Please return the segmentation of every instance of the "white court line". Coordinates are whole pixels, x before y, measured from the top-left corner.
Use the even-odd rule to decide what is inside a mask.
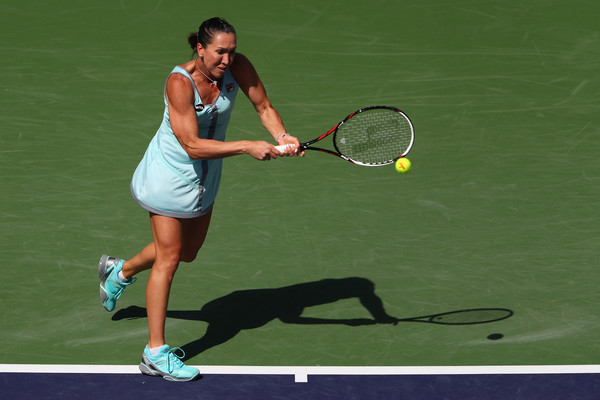
[[[380,366],[272,366],[210,366],[197,366],[203,375],[217,374],[222,375],[294,375],[296,382],[308,382],[308,377],[312,375],[485,375],[508,374],[596,374],[600,373],[600,365],[564,365],[490,366],[406,366],[402,367]],[[137,365],[68,365],[43,364],[0,364],[0,373],[69,373],[124,374],[139,374],[140,372]]]

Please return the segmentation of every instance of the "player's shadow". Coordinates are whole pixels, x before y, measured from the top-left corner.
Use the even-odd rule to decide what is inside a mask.
[[[380,299],[375,293],[375,285],[367,279],[358,277],[338,279],[327,279],[277,288],[245,290],[236,291],[206,303],[200,310],[180,311],[167,311],[167,317],[179,319],[203,321],[209,324],[205,333],[202,337],[180,347],[185,351],[185,360],[189,359],[213,347],[226,342],[243,330],[260,327],[277,318],[285,323],[298,324],[341,324],[351,326],[370,325],[378,323],[396,324],[399,320],[387,314]],[[303,310],[308,307],[326,304],[349,298],[357,298],[373,318],[335,319],[302,317]],[[131,306],[115,313],[112,320],[143,318],[147,317],[146,308]]]

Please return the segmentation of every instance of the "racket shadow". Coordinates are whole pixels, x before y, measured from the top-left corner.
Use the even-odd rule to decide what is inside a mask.
[[[331,324],[352,326],[373,325],[378,323],[395,324],[399,320],[387,314],[380,299],[375,293],[375,285],[368,279],[357,277],[338,279],[327,279],[278,288],[256,289],[236,291],[206,303],[200,310],[168,311],[166,317],[171,318],[207,322],[208,326],[205,333],[201,338],[181,346],[185,353],[185,361],[207,350],[230,340],[243,330],[256,329],[275,319],[292,324]],[[372,318],[335,319],[303,317],[302,313],[306,307],[328,304],[342,299],[357,298],[365,309],[371,314]],[[112,320],[147,318],[146,308],[131,306],[120,310],[113,315]]]

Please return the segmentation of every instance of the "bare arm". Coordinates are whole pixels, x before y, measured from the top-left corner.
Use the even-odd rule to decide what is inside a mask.
[[[171,126],[176,137],[189,156],[195,159],[215,159],[228,157],[241,154],[249,154],[256,159],[265,160],[272,158],[276,158],[279,153],[271,144],[263,141],[243,141],[223,142],[215,140],[199,138],[198,128],[194,106],[194,92],[190,81],[185,77],[179,74],[173,74],[168,78],[166,90]]]
[[[252,103],[264,127],[278,144],[293,144],[294,146],[286,151],[287,155],[295,155],[295,150],[299,145],[298,139],[286,133],[282,118],[278,112],[272,105],[266,94],[266,90],[251,62],[243,54],[237,54],[235,61],[231,67],[234,75],[240,87]]]

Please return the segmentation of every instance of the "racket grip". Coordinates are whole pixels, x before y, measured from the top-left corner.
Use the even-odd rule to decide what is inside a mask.
[[[274,147],[279,151],[279,152],[284,153],[287,148],[295,146],[291,144],[287,144],[285,145],[278,145]]]

